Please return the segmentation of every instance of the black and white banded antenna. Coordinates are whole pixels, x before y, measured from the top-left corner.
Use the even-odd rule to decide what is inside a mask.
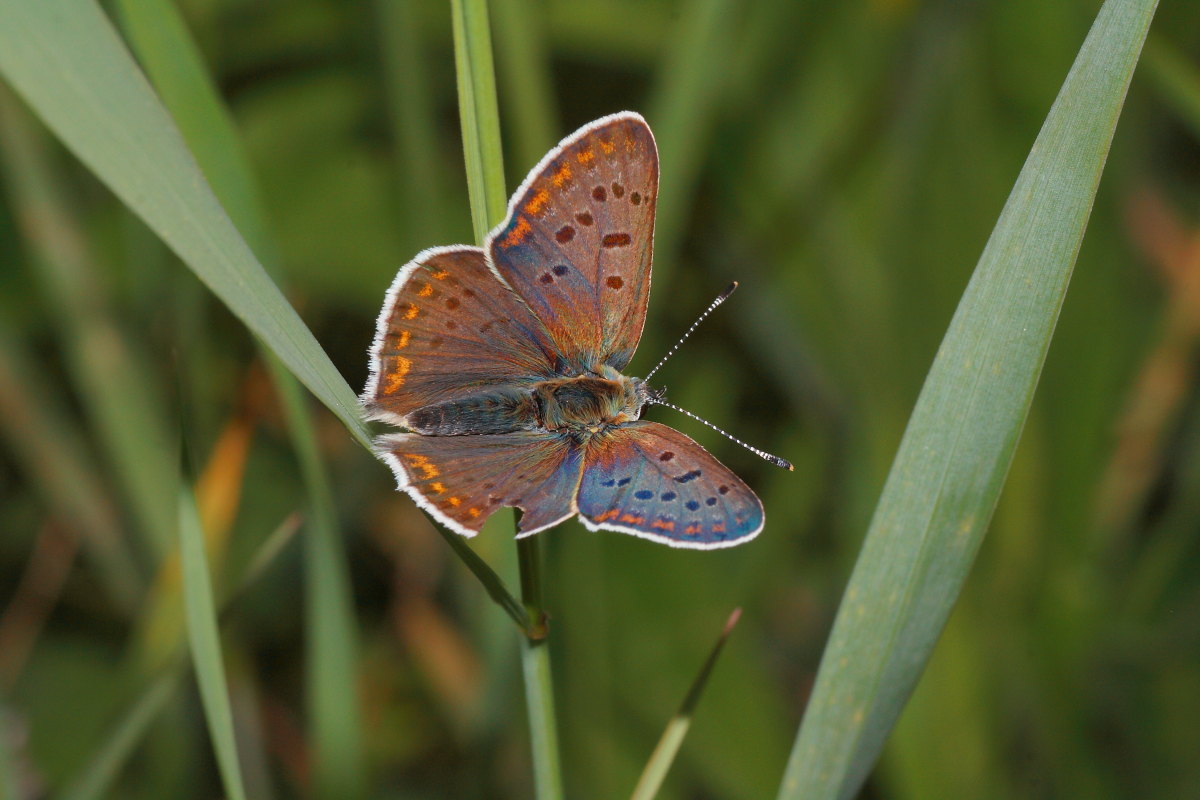
[[[794,467],[789,461],[755,447],[741,440],[715,425],[687,410],[663,400],[652,397],[647,402],[648,404],[665,406],[683,414],[703,424],[772,464],[790,471],[794,471]]]
[[[667,361],[691,335],[705,319],[733,293],[738,288],[738,282],[734,281],[723,291],[695,321],[675,344],[658,363],[642,380],[648,381]]]
[[[793,465],[786,460],[751,445],[693,413],[663,399],[664,392],[651,392],[646,404],[668,407],[699,422],[774,465],[790,471],[794,470]],[[687,330],[677,342],[643,380],[648,381],[651,376],[658,371],[705,319],[737,289],[738,284],[735,280],[718,296]]]

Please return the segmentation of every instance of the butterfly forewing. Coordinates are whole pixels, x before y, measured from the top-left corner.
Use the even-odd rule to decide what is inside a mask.
[[[580,515],[588,527],[617,530],[680,547],[707,549],[730,546],[754,537],[762,529],[764,514],[760,500],[737,476],[686,435],[659,423],[640,421],[611,429],[588,443],[583,476],[577,501]]]
[[[498,274],[524,298],[568,360],[567,371],[584,371],[606,363],[620,370],[630,361],[641,334],[649,295],[654,217],[658,186],[658,156],[652,134],[641,116],[627,112],[593,122],[562,142],[535,169],[513,198],[507,219],[489,236],[489,253]]]
[[[568,437],[553,433],[519,432],[499,435],[439,436],[412,434],[391,434],[378,439],[377,450],[393,468],[400,488],[410,494],[416,502],[453,530],[468,536],[476,535],[492,512],[504,506],[523,508],[520,532],[524,536],[558,523],[576,513],[575,497],[582,472],[582,452]]]
[[[424,251],[398,273],[381,313],[371,354],[372,374],[362,398],[370,416],[403,425],[407,414],[429,404],[471,395],[489,386],[529,383],[552,375],[555,363],[561,360],[545,329],[521,300],[490,272],[482,249],[462,246]]]

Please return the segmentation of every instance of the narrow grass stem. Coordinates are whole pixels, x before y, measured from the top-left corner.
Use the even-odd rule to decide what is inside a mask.
[[[493,58],[486,0],[452,0],[452,12],[460,111],[471,210],[477,244],[483,245],[487,232],[504,216],[506,198]],[[518,540],[518,557],[523,603],[532,623],[522,640],[522,665],[525,679],[527,708],[530,724],[536,794],[538,800],[552,800],[563,797],[554,706],[553,685],[541,598],[539,542],[533,538]]]
[[[531,622],[531,633],[522,639],[522,665],[524,676],[537,800],[552,800],[563,797],[550,658],[541,587],[541,552],[539,539],[535,536],[517,540],[522,599]]]

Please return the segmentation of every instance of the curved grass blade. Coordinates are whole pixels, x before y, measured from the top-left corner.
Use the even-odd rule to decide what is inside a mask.
[[[689,689],[678,711],[670,721],[645,767],[631,796],[631,800],[654,800],[680,748],[690,726],[693,714],[727,638],[740,619],[741,609],[737,608],[732,612],[716,642]]]
[[[263,354],[283,407],[292,444],[297,456],[309,504],[306,541],[308,651],[307,690],[313,741],[313,778],[318,796],[362,797],[366,784],[359,709],[355,691],[356,633],[347,566],[341,547],[334,501],[316,439],[312,416],[298,383],[268,351]],[[258,196],[257,184],[232,119],[177,9],[168,0],[121,0],[118,5],[135,50],[204,172],[211,178],[216,194],[237,225],[254,244],[268,270],[278,271],[275,247]]]
[[[1108,0],[1103,6],[1035,142],[948,329],[910,419],[846,592],[778,795],[785,800],[853,797],[861,786],[918,679],[957,596],[988,526],[1028,410],[1070,277],[1129,82],[1156,5],[1156,0]]]
[[[187,264],[206,285],[228,306],[346,426],[359,443],[369,449],[370,440],[356,397],[298,315],[269,277],[216,199],[165,110],[145,80],[95,0],[0,0],[0,72],[60,139]]]
[[[179,508],[179,536],[186,622],[191,654],[210,735],[226,794],[232,800],[246,800],[234,733],[232,713],[223,661],[216,612],[205,550],[204,534],[190,489],[184,488],[180,491]]]

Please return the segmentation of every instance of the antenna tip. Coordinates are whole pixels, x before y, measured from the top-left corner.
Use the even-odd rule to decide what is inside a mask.
[[[794,466],[788,461],[777,456],[772,456],[766,460],[777,466],[785,469],[789,471],[794,471]]]
[[[726,299],[737,289],[739,284],[737,281],[733,281],[718,297],[718,301],[722,301]]]

